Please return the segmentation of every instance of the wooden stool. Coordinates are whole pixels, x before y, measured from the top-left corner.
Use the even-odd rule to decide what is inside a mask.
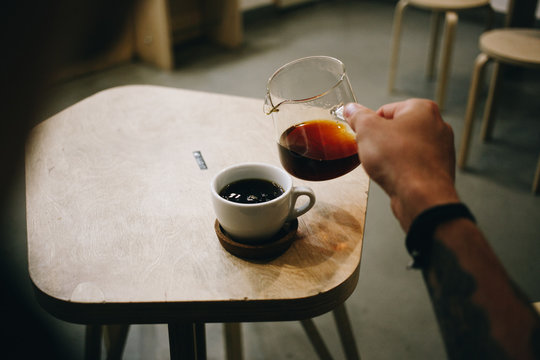
[[[489,91],[485,106],[480,138],[484,141],[491,137],[494,119],[494,107],[498,84],[500,65],[502,63],[536,69],[540,69],[540,30],[532,29],[522,29],[506,28],[486,32],[480,37],[479,44],[481,52],[476,59],[471,82],[463,130],[457,163],[458,167],[463,169],[466,163],[479,89],[486,64],[492,59],[494,62]],[[532,187],[533,194],[539,191],[540,184],[540,157],[539,159]]]
[[[437,52],[439,35],[442,18],[444,12],[445,20],[440,67],[438,77],[438,83],[436,93],[436,101],[440,109],[444,109],[447,83],[449,72],[453,46],[455,30],[458,20],[457,12],[463,10],[467,10],[475,8],[485,7],[489,9],[489,15],[491,20],[492,11],[489,5],[489,0],[400,0],[396,6],[395,11],[393,29],[393,35],[388,88],[390,93],[394,89],[398,60],[402,23],[403,12],[408,6],[412,6],[433,11],[431,25],[430,48],[428,59],[427,76],[433,79]]]

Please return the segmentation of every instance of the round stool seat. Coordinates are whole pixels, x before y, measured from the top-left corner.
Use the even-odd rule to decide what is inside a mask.
[[[475,8],[488,5],[491,2],[488,0],[410,0],[408,4],[418,7],[426,9],[441,11],[463,10]]]
[[[530,29],[525,29],[508,28],[489,31],[481,35],[479,42],[481,51],[497,61],[527,67],[540,68],[540,30]]]

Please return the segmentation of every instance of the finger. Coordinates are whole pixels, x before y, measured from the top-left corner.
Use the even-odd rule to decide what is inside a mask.
[[[374,111],[362,105],[355,103],[350,103],[345,106],[344,112],[344,116],[346,120],[354,131],[357,132],[358,128],[366,121],[371,118],[376,118],[378,117]]]
[[[395,102],[383,105],[376,112],[376,114],[386,119],[393,119],[397,109],[398,109],[402,106],[404,102],[402,101],[400,102]]]
[[[386,119],[392,119],[398,115],[398,113],[413,111],[418,111],[419,109],[423,109],[432,113],[436,116],[434,118],[440,118],[440,115],[438,107],[436,103],[431,100],[427,99],[411,98],[406,100],[398,102],[390,103],[382,106],[378,109],[376,113],[380,116]]]

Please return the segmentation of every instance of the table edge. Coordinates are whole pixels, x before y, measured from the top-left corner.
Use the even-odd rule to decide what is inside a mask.
[[[84,324],[152,324],[178,322],[202,322],[206,323],[235,322],[284,321],[301,320],[315,317],[327,313],[346,301],[356,288],[359,277],[360,261],[356,268],[347,279],[337,286],[327,291],[303,298],[289,299],[211,301],[201,302],[180,301],[176,302],[108,303],[85,303],[62,300],[49,295],[43,291],[32,281],[36,298],[41,307],[57,318],[71,323]]]

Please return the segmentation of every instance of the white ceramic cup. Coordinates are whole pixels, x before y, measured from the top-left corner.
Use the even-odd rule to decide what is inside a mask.
[[[242,163],[221,170],[213,179],[211,183],[211,193],[214,210],[218,221],[225,232],[237,241],[249,244],[257,244],[269,239],[281,229],[285,223],[302,215],[311,209],[315,203],[315,194],[311,188],[303,186],[293,186],[291,176],[281,169],[272,165],[261,163]],[[218,194],[227,185],[244,179],[264,179],[280,185],[285,192],[278,197],[266,202],[252,204],[238,203],[227,200]],[[303,195],[308,196],[308,202],[296,207],[297,198]]]

